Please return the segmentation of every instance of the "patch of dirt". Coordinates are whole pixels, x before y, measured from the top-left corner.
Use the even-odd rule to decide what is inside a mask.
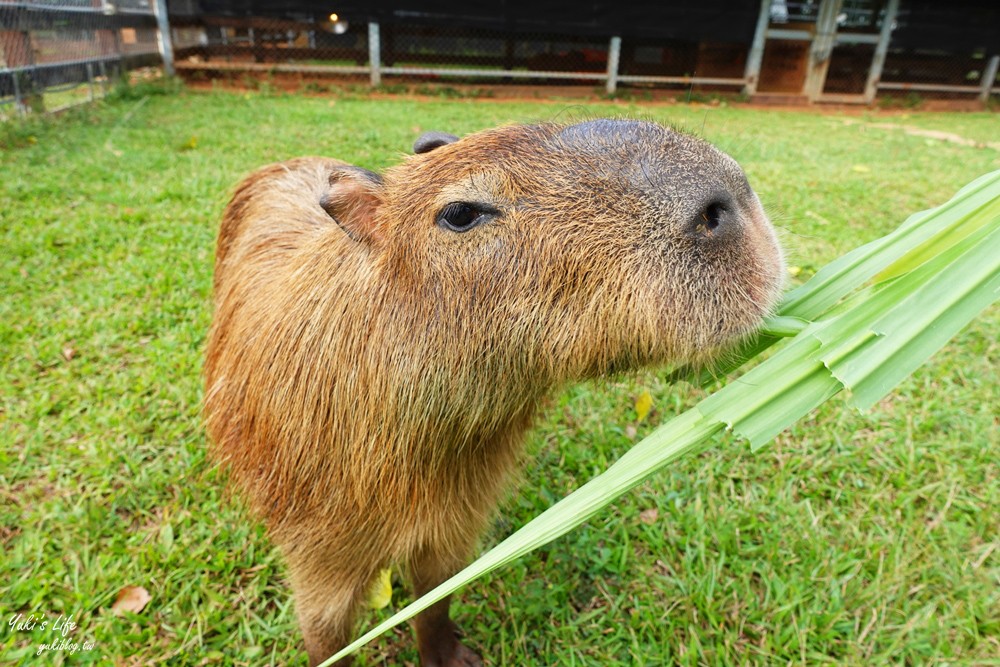
[[[933,139],[975,148],[989,148],[1000,151],[1000,142],[980,142],[949,132],[922,128],[910,125],[883,122],[871,123],[861,123],[844,119],[845,124],[862,125],[867,128],[874,128],[895,131],[901,131],[908,135]]]
[[[658,106],[686,104],[697,107],[737,106],[741,108],[779,110],[824,115],[852,116],[871,115],[891,117],[929,111],[983,111],[983,106],[977,102],[966,100],[930,100],[920,108],[885,109],[851,104],[820,104],[810,105],[780,104],[764,101],[748,101],[730,89],[715,91],[702,90],[692,91],[681,88],[623,88],[613,97],[606,96],[602,82],[589,82],[576,85],[530,85],[522,83],[484,84],[459,83],[439,78],[411,78],[392,76],[383,80],[383,90],[369,89],[367,75],[337,77],[326,74],[266,70],[258,64],[259,71],[247,71],[239,63],[213,62],[177,63],[177,71],[189,88],[196,90],[258,91],[263,90],[301,94],[306,96],[329,97],[345,93],[370,99],[414,99],[418,100],[467,99],[479,101],[521,102],[565,104],[568,100]]]

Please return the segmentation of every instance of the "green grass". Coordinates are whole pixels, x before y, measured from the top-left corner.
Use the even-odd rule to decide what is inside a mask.
[[[71,88],[54,92],[46,91],[40,101],[40,107],[46,111],[61,110],[91,101],[91,91],[88,85],[84,83]],[[14,103],[0,106],[0,123],[19,117],[19,113]],[[94,83],[93,98],[99,98],[104,95],[104,91],[100,83]]]
[[[199,416],[201,348],[210,319],[211,265],[216,224],[232,185],[257,165],[298,155],[325,153],[375,170],[396,162],[422,129],[462,134],[500,123],[626,115],[651,118],[697,131],[739,159],[781,231],[799,279],[851,248],[891,230],[911,212],[939,204],[972,178],[1000,166],[1000,153],[873,128],[831,115],[718,108],[616,104],[523,104],[189,93],[157,96],[150,87],[57,119],[0,126],[0,362],[0,542],[0,663],[305,664],[283,567],[261,531],[226,493],[209,465]],[[995,664],[1000,651],[1000,476],[997,420],[1000,309],[993,307],[868,415],[857,415],[836,398],[757,455],[731,439],[673,466],[579,530],[468,587],[453,606],[471,642],[494,665]],[[692,404],[703,393],[650,373],[574,387],[548,402],[530,441],[531,465],[484,542],[494,543],[601,470],[661,421]],[[96,643],[91,652],[35,655],[39,645],[59,638],[50,630],[13,631],[6,622],[15,613],[71,616],[79,626],[69,638]],[[905,123],[985,138],[995,134],[996,114],[914,114]],[[408,628],[361,651],[360,665],[415,663],[417,657]],[[109,611],[118,591],[129,584],[146,587],[153,599],[140,614],[116,616]],[[655,399],[654,413],[636,424],[633,399],[647,388]],[[397,586],[394,608],[408,598]]]

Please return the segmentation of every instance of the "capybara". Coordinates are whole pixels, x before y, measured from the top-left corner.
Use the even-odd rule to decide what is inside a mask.
[[[329,158],[302,158],[261,168],[240,184],[224,214],[218,238],[214,282],[215,315],[207,345],[205,413],[213,451],[285,557],[306,649],[313,665],[348,643],[356,614],[379,570],[395,563],[420,596],[466,564],[508,482],[540,399],[567,383],[672,362],[704,364],[752,332],[776,301],[785,271],[774,232],[743,172],[733,159],[699,139],[650,122],[596,119],[583,123],[506,126],[458,138],[435,132],[417,139],[414,154],[381,175]],[[459,642],[445,599],[415,618],[423,667],[481,665],[480,656]]]

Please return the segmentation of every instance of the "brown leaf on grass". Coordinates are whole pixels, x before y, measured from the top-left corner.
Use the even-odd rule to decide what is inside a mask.
[[[118,592],[116,599],[111,608],[114,613],[119,614],[126,611],[137,613],[141,612],[151,599],[150,595],[146,589],[140,586],[126,586]]]
[[[647,524],[651,524],[655,523],[658,518],[658,510],[655,508],[651,508],[645,510],[640,513],[639,518],[641,522]]]

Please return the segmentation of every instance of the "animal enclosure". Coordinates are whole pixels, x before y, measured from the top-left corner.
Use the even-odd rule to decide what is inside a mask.
[[[101,96],[124,71],[154,63],[191,81],[235,80],[248,87],[278,78],[321,90],[331,83],[387,89],[458,84],[513,86],[573,86],[605,94],[675,90],[696,96],[731,95],[766,103],[795,104],[829,103],[868,104],[875,102],[914,104],[924,98],[942,98],[986,106],[1000,91],[1000,8],[985,0],[942,3],[929,0],[768,0],[598,3],[545,5],[525,2],[437,3],[345,2],[231,2],[227,0],[8,0],[0,1],[0,114],[59,108]]]

